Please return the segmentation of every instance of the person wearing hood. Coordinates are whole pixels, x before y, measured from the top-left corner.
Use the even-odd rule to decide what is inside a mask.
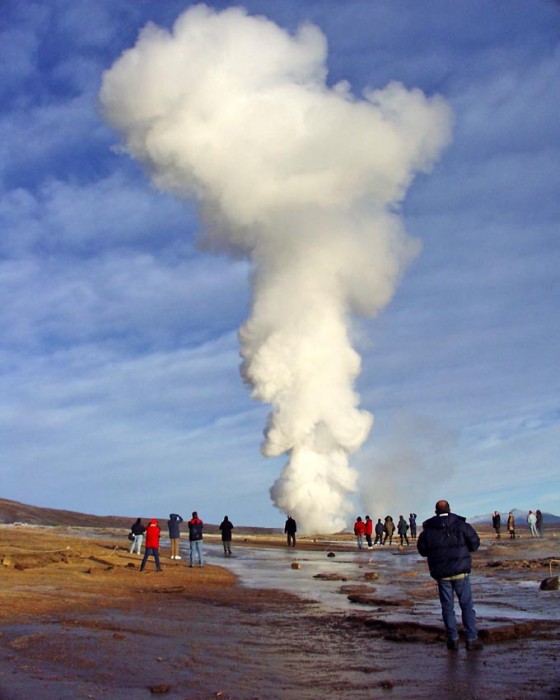
[[[171,559],[180,560],[179,551],[180,523],[183,523],[183,518],[179,514],[171,513],[167,523],[171,547]]]
[[[454,594],[459,599],[467,650],[482,650],[482,644],[478,638],[475,612],[473,606],[470,578],[471,564],[471,552],[476,551],[480,544],[479,536],[471,525],[467,523],[465,518],[452,513],[448,501],[441,500],[436,503],[435,510],[436,515],[423,523],[423,529],[417,541],[417,549],[421,556],[427,557],[430,574],[437,582],[443,620],[447,635],[447,649],[454,651],[458,650],[458,632],[454,609]]]
[[[159,543],[161,530],[160,529],[157,519],[152,518],[149,523],[146,529],[145,553],[140,567],[140,571],[144,570],[148,558],[150,554],[154,556],[157,571],[160,572],[162,571],[159,558]]]

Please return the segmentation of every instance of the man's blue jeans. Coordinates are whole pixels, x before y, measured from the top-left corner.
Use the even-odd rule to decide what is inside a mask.
[[[477,638],[476,616],[473,606],[470,578],[467,574],[465,578],[453,580],[438,580],[438,591],[441,604],[443,620],[449,640],[457,640],[459,636],[457,630],[457,626],[454,608],[454,594],[456,594],[461,608],[462,620],[466,640],[471,641]]]
[[[198,560],[199,566],[203,566],[203,540],[196,540],[194,541],[190,541],[190,567],[194,566],[194,559],[195,551],[196,549]]]

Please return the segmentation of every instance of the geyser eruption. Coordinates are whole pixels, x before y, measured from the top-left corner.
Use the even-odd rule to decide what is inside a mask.
[[[344,528],[357,478],[348,458],[366,440],[374,416],[358,408],[359,398],[352,387],[360,369],[360,358],[351,346],[351,315],[373,315],[390,300],[401,273],[420,246],[408,237],[395,211],[416,171],[428,170],[450,135],[450,111],[444,102],[393,82],[382,90],[366,90],[361,100],[353,96],[347,83],[326,85],[326,39],[317,27],[305,24],[292,36],[265,18],[250,16],[238,7],[218,13],[201,4],[180,15],[171,32],[149,24],[141,33],[135,47],[128,51],[105,73],[100,97],[108,119],[123,135],[128,153],[148,166],[155,185],[199,202],[208,240],[215,249],[245,254],[252,262],[254,295],[251,316],[240,331],[243,378],[251,385],[254,398],[272,405],[262,450],[267,457],[287,453],[289,460],[270,492],[276,506],[294,516],[303,532],[333,532]]]

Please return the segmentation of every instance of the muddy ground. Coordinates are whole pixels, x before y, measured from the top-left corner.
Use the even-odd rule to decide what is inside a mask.
[[[123,532],[86,538],[73,529],[3,526],[0,532],[0,700],[108,698],[112,700],[149,698],[157,695],[175,699],[262,699],[429,698],[518,700],[560,698],[560,591],[540,592],[537,584],[546,576],[559,574],[560,538],[550,535],[542,540],[486,541],[484,549],[475,555],[473,578],[479,618],[485,651],[467,654],[464,648],[454,655],[445,648],[435,588],[422,564],[398,574],[390,581],[375,578],[375,564],[348,582],[332,581],[342,595],[364,594],[363,603],[348,603],[347,612],[327,612],[319,605],[279,591],[244,589],[227,570],[217,566],[189,569],[183,561],[170,561],[162,550],[164,571],[156,574],[153,563],[141,574],[138,556],[129,554]],[[250,538],[235,545],[283,546],[283,538]],[[323,542],[301,541],[301,552],[325,547]]]

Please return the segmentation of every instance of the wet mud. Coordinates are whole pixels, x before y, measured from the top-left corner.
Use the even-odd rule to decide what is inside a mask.
[[[0,700],[108,698],[118,700],[155,697],[200,699],[211,698],[251,699],[384,698],[428,698],[517,700],[560,698],[560,592],[539,590],[539,582],[558,566],[552,563],[558,541],[520,545],[503,553],[490,542],[476,559],[473,586],[484,651],[467,653],[463,645],[454,653],[446,650],[435,587],[422,563],[407,555],[394,569],[395,556],[356,562],[355,567],[339,561],[343,575],[326,562],[323,573],[336,575],[317,580],[315,585],[329,586],[346,605],[337,610],[284,592],[241,587],[229,572],[214,566],[191,570],[184,564],[165,562],[164,573],[138,572],[138,559],[108,542],[79,544],[50,536],[41,543],[45,551],[34,556],[17,549],[18,543],[7,544],[2,531],[0,541],[0,601]],[[305,577],[307,567],[305,550],[297,576]],[[494,565],[511,557],[512,566]]]

